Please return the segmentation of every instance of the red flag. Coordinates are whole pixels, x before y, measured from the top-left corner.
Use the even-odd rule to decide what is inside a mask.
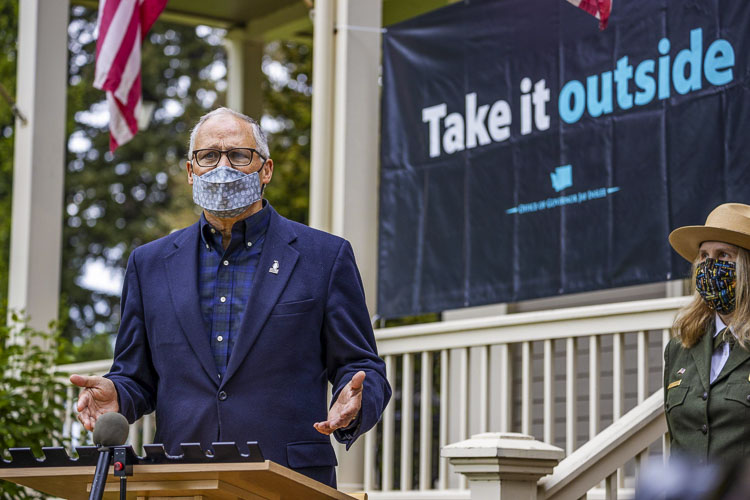
[[[612,0],[567,0],[572,4],[578,7],[599,19],[600,23],[600,30],[604,30],[607,26],[612,6]]]
[[[141,104],[141,44],[147,33],[166,5],[167,0],[100,0],[99,6],[96,63],[94,87],[106,91],[107,100],[110,114],[110,151],[129,141],[138,130],[136,114]]]

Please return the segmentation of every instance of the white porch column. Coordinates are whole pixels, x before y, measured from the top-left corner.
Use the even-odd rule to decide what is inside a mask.
[[[16,119],[14,151],[13,193],[8,307],[10,311],[24,311],[30,318],[30,326],[39,329],[46,329],[49,322],[57,319],[60,287],[61,245],[66,137],[65,120],[67,76],[67,29],[69,14],[69,0],[19,0],[19,18],[17,84],[17,105],[28,121],[25,125]]]
[[[382,0],[339,0],[337,5],[333,161],[332,218],[332,232],[348,239],[352,244],[362,276],[370,314],[374,315],[376,300],[379,167],[380,105],[380,87],[378,83],[381,59]]]
[[[467,476],[472,500],[537,500],[537,484],[540,478],[550,473],[564,456],[564,450],[542,442],[537,441],[531,436],[514,433],[485,433],[472,436],[470,439],[444,447],[441,451],[441,456],[449,458],[456,471]]]
[[[331,231],[331,184],[333,160],[332,152],[333,130],[334,70],[334,46],[335,0],[316,0],[313,16],[314,35],[313,42],[313,58],[311,138],[311,153],[309,211],[309,226],[325,231]]]
[[[331,231],[351,241],[362,278],[370,316],[375,315],[376,295],[379,163],[379,107],[380,89],[378,83],[381,59],[382,0],[338,0],[336,14],[334,119],[333,124],[333,161],[331,219]],[[345,456],[345,467],[339,467],[339,483],[351,490],[362,490],[364,481],[364,439],[360,439]]]
[[[349,240],[352,244],[364,285],[370,315],[375,313],[376,289],[379,153],[379,105],[380,89],[378,83],[381,59],[382,0],[318,0],[315,4],[314,21],[312,151],[311,155],[310,222],[312,226],[337,234]],[[364,482],[364,442],[362,438],[345,454],[337,448],[339,457],[338,482],[342,490],[361,490]]]
[[[229,108],[244,113],[260,122],[262,112],[262,73],[263,41],[249,36],[245,31],[237,29],[229,32],[224,42],[227,52],[227,104]]]

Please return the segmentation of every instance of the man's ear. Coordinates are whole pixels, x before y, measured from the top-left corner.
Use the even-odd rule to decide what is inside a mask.
[[[190,160],[186,161],[186,168],[188,180],[188,184],[191,185],[193,184],[193,172],[191,162]]]
[[[266,185],[270,183],[273,173],[273,160],[269,158],[265,163],[261,170],[261,174],[260,179],[262,184]]]

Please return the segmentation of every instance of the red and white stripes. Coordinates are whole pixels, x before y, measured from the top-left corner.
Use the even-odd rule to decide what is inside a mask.
[[[578,7],[599,19],[600,23],[600,29],[604,30],[607,26],[612,7],[613,0],[566,0],[570,3]]]
[[[164,8],[167,0],[101,0],[99,5],[97,55],[94,87],[106,91],[108,105],[110,113],[110,150],[114,151],[117,147],[129,141],[138,130],[136,116],[141,103],[141,43],[146,34]]]

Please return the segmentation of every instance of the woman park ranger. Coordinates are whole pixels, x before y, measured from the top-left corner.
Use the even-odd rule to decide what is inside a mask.
[[[670,234],[669,241],[677,253],[693,264],[693,274],[696,292],[692,301],[680,311],[673,325],[673,337],[665,349],[664,391],[666,417],[671,439],[671,453],[702,462],[719,459],[723,462],[740,460],[750,454],[750,206],[736,203],[722,204],[712,211],[703,226],[689,226],[678,228]]]

